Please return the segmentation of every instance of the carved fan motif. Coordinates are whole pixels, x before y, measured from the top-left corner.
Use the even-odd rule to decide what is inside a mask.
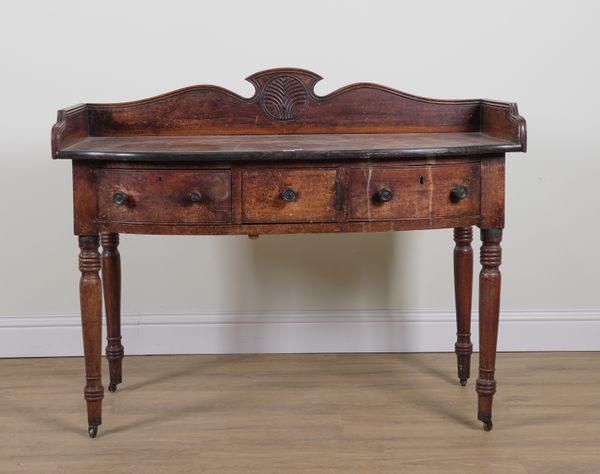
[[[290,120],[295,118],[301,114],[306,107],[308,99],[307,91],[303,83],[299,80],[290,76],[276,76],[267,82],[264,88],[262,96],[261,105],[266,114],[274,118],[280,120]]]

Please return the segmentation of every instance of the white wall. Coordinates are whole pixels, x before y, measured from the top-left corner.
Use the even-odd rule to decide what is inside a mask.
[[[251,2],[115,1],[91,2],[56,0],[6,3],[0,17],[0,217],[0,355],[34,355],[76,353],[82,350],[77,327],[77,245],[72,233],[70,162],[50,159],[50,129],[57,109],[77,103],[138,99],[196,83],[217,83],[249,97],[254,89],[242,78],[262,69],[284,66],[307,67],[325,78],[315,89],[322,95],[353,81],[377,82],[420,95],[439,98],[490,98],[517,102],[528,123],[529,153],[508,155],[507,186],[507,228],[504,242],[503,309],[523,324],[501,334],[500,347],[514,349],[600,349],[600,281],[597,270],[600,259],[600,158],[597,144],[600,98],[598,2],[505,1],[335,2],[255,1]],[[149,313],[168,329],[198,338],[197,352],[249,350],[444,350],[452,347],[452,235],[451,230],[378,234],[270,236],[251,241],[244,237],[153,237],[121,236],[124,271],[123,309],[132,328],[126,346],[144,352],[194,351],[175,342],[159,350],[140,327],[152,322]],[[325,316],[341,310],[355,320],[343,348],[333,336],[316,347],[309,341],[320,333],[317,320],[310,334],[294,333],[288,317],[321,314],[334,329],[337,319]],[[398,343],[361,343],[361,332],[372,327],[360,318],[371,309],[408,330]],[[448,328],[447,343],[408,345],[413,330],[439,313]],[[257,331],[246,344],[239,342],[244,313],[268,313],[280,332]],[[206,319],[230,320],[237,336],[225,331],[207,347]]]

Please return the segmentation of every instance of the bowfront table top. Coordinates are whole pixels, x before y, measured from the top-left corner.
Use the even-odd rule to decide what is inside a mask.
[[[118,158],[126,160],[162,160],[175,157],[179,160],[233,160],[316,159],[350,159],[397,158],[456,155],[470,155],[502,151],[521,151],[522,145],[478,132],[451,132],[447,133],[388,133],[370,134],[366,133],[324,134],[252,135],[161,136],[111,137],[87,137],[60,151],[57,156],[61,158],[81,159]]]
[[[453,228],[457,332],[458,377],[464,386],[469,378],[472,347],[470,336],[472,277],[472,225],[480,226],[482,239],[480,285],[480,368],[476,386],[479,398],[478,417],[490,430],[499,308],[501,240],[504,223],[504,153],[526,150],[526,125],[515,104],[485,100],[434,100],[411,95],[369,82],[349,85],[322,97],[313,92],[315,83],[322,78],[308,70],[285,68],[258,72],[247,79],[256,87],[253,97],[243,97],[217,86],[193,86],[148,99],[115,104],[82,104],[59,111],[52,133],[52,158],[73,160],[74,208],[74,230],[80,241],[81,308],[86,371],[85,398],[87,402],[89,434],[94,437],[101,422],[101,405],[104,394],[100,373],[102,303],[104,293],[108,334],[106,352],[110,373],[109,391],[114,392],[122,379],[123,348],[120,325],[120,258],[118,249],[119,233],[158,234],[246,234],[253,238],[268,233],[387,231],[411,229]]]

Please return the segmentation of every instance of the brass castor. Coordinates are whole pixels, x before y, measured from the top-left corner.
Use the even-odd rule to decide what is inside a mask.
[[[98,428],[97,426],[89,426],[88,429],[88,433],[90,438],[95,438],[97,434]]]
[[[110,383],[108,388],[109,392],[113,393],[117,391],[117,383]]]
[[[489,422],[484,422],[483,425],[484,430],[487,432],[491,431],[493,427],[493,425],[492,421],[487,421]]]
[[[460,379],[460,385],[464,387],[465,386],[467,385],[467,379]]]

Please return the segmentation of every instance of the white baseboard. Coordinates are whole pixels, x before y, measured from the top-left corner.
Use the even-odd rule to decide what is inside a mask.
[[[173,314],[123,314],[123,338],[126,354],[291,353],[330,352],[440,352],[453,351],[455,328],[455,317],[452,311],[376,311],[320,311],[267,313]],[[504,351],[600,351],[600,309],[596,310],[506,311],[502,313],[498,349]],[[82,354],[81,332],[79,314],[63,315],[13,316],[0,316],[0,357],[28,357],[73,356]],[[477,351],[477,314],[473,314],[473,342]]]

